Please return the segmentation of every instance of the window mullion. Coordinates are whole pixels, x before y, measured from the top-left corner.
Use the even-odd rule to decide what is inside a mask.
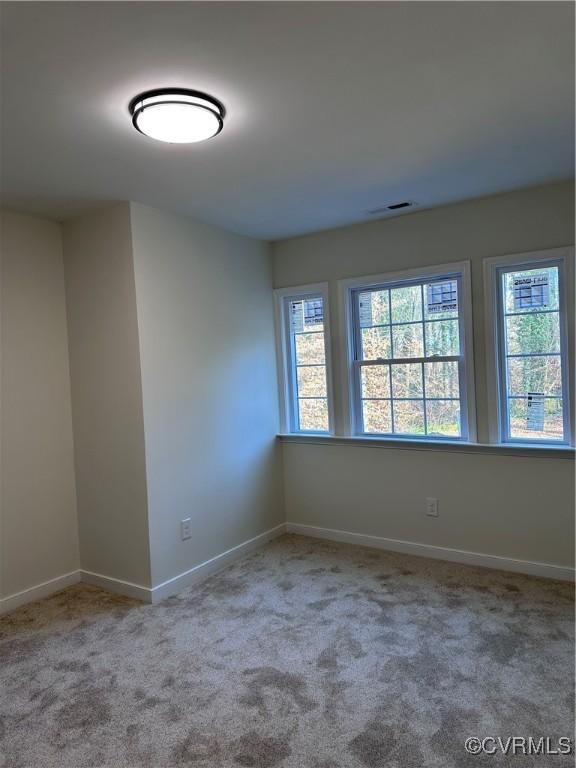
[[[290,431],[297,431],[300,419],[299,410],[298,388],[297,381],[297,362],[295,335],[290,330],[290,320],[289,303],[285,302],[286,322],[286,329],[288,337],[289,354],[288,367],[288,382],[291,402],[289,418],[290,424]]]
[[[421,365],[422,388],[423,400],[424,433],[424,434],[428,436],[427,410],[426,403],[426,387],[425,380],[424,361],[419,365]],[[424,321],[424,289],[423,284],[420,285],[421,291],[421,307],[422,319],[423,341],[423,346],[424,358],[427,358],[426,337],[426,324]]]
[[[497,343],[500,372],[498,386],[500,394],[500,439],[504,441],[508,441],[510,436],[510,425],[508,395],[508,374],[506,358],[507,353],[505,329],[505,321],[502,315],[505,305],[504,297],[502,287],[503,272],[498,271],[497,276],[497,302],[498,306],[497,329]]]
[[[441,356],[438,355],[430,357],[398,358],[381,358],[373,360],[355,360],[353,364],[361,366],[394,365],[423,363],[458,362],[463,359],[463,355],[457,355]]]
[[[393,380],[391,364],[388,364],[390,388],[390,400],[391,422],[391,432],[395,434],[395,424],[394,403]],[[391,292],[388,288],[387,295],[388,293],[388,309],[389,323],[390,345],[391,356],[394,357],[394,335],[392,329],[392,297]]]
[[[353,374],[351,383],[352,395],[352,403],[351,412],[353,431],[358,432],[361,424],[363,429],[362,395],[361,388],[361,369],[356,365],[363,353],[362,346],[362,337],[360,324],[359,305],[360,292],[356,291],[352,295],[353,348],[354,366]]]
[[[534,353],[516,353],[514,354],[506,352],[506,358],[518,358],[541,357],[562,357],[562,352],[556,352]]]
[[[390,393],[390,401],[391,423],[391,432],[394,433],[395,431],[394,400],[393,381],[391,366],[388,366],[389,371]]]

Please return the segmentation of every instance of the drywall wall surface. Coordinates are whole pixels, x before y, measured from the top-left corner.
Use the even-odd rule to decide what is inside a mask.
[[[478,440],[485,443],[489,441],[486,384],[484,322],[483,258],[569,245],[574,243],[574,182],[564,182],[487,197],[452,205],[276,242],[272,246],[275,288],[328,280],[330,287],[330,308],[334,373],[334,390],[337,432],[344,434],[341,380],[342,351],[343,347],[338,309],[338,279],[383,273],[466,260],[471,260]],[[574,314],[572,306],[571,313],[572,327]]]
[[[271,271],[267,244],[137,204],[131,204],[131,210],[142,371],[151,542],[154,586],[171,578],[283,522],[280,451],[274,438],[278,428],[276,364],[275,359]],[[191,517],[191,539],[181,540],[180,522]]]
[[[285,443],[283,447],[287,522],[369,535],[565,567],[574,567],[574,465],[573,460],[472,454],[355,446]],[[426,497],[438,498],[439,517],[426,516]]]
[[[83,570],[148,587],[150,583],[150,567],[143,418],[138,335],[129,209],[129,203],[121,203],[66,223],[63,228],[76,472],[81,560]]]
[[[1,522],[1,594],[6,597],[77,570],[79,563],[67,333],[61,233],[59,225],[33,217],[3,213],[0,220],[1,262],[0,328],[1,332]]]

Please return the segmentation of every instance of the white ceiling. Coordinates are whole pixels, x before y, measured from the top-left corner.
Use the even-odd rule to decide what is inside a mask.
[[[251,236],[273,239],[368,219],[367,210],[408,198],[429,206],[569,177],[573,175],[574,107],[574,5],[569,2],[317,2],[313,3],[175,2],[28,3],[2,3],[3,37],[3,194],[5,207],[61,219],[108,200],[132,200],[187,214]],[[224,102],[228,113],[223,133],[204,144],[181,146],[157,143],[133,131],[127,110],[128,101],[140,91],[168,85],[206,90]]]

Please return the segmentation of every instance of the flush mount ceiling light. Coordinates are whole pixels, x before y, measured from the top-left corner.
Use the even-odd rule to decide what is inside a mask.
[[[216,135],[222,130],[225,111],[223,105],[216,99],[206,94],[188,89],[167,88],[144,92],[133,99],[129,105],[129,109],[134,127],[143,134],[157,140],[172,143],[193,143],[203,141]]]

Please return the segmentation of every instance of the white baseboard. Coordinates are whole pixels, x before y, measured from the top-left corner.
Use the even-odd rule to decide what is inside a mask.
[[[200,582],[247,554],[286,532],[317,538],[386,550],[447,561],[567,581],[574,581],[575,572],[572,568],[442,547],[295,523],[281,524],[202,563],[177,576],[151,588],[84,570],[73,571],[14,594],[0,599],[0,616],[26,604],[42,599],[82,581],[110,591],[138,599],[148,603],[155,603],[179,592],[187,587]]]
[[[234,561],[259,548],[269,541],[285,533],[287,525],[283,523],[220,554],[156,586],[151,591],[153,604],[173,595],[187,587],[200,582],[226,567]]]
[[[118,594],[137,599],[148,603],[152,602],[151,595],[151,588],[133,583],[89,571],[81,570],[81,582],[93,585],[100,587],[105,590]]]
[[[576,572],[572,568],[537,562],[516,559],[418,543],[319,527],[296,523],[286,523],[287,532],[312,537],[419,556],[500,570],[516,572],[541,577],[574,582]]]
[[[148,603],[156,603],[178,593],[187,587],[200,582],[224,568],[239,558],[260,547],[272,539],[286,532],[286,524],[281,524],[214,557],[182,573],[151,588],[98,574],[82,570],[82,581],[98,586],[106,590],[138,599]]]
[[[42,599],[62,590],[81,581],[81,572],[77,570],[72,572],[59,576],[9,596],[0,599],[0,616],[26,604]]]
[[[202,581],[247,554],[286,532],[286,525],[283,523],[216,556],[152,588],[85,570],[74,571],[4,598],[0,599],[0,615],[26,604],[46,597],[79,582],[95,585],[108,591],[137,599],[147,603],[155,603],[177,593],[186,587]]]

